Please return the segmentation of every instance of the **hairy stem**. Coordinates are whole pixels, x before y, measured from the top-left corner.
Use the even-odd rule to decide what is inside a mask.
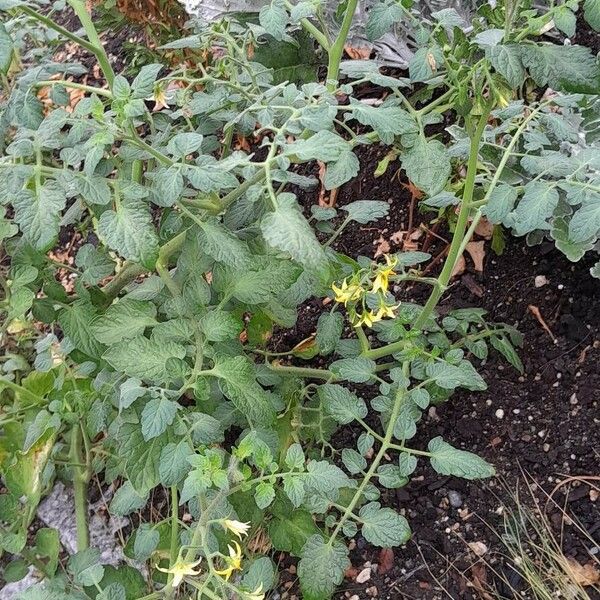
[[[357,6],[359,0],[349,0],[346,9],[340,31],[333,44],[329,49],[328,54],[328,64],[327,79],[326,83],[329,90],[333,91],[336,87],[339,76],[339,70],[344,48]]]
[[[88,510],[87,501],[87,487],[89,479],[88,459],[84,457],[83,444],[83,437],[80,423],[76,423],[73,427],[71,435],[70,459],[73,464],[72,468],[76,527],[77,548],[78,552],[87,549],[89,545]]]

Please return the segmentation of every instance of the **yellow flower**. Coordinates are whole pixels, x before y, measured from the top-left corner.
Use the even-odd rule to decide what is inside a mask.
[[[381,305],[378,310],[376,314],[376,320],[380,320],[384,318],[384,317],[393,318],[396,316],[394,311],[398,308],[399,305],[393,306]]]
[[[229,553],[229,557],[225,559],[228,565],[225,569],[221,570],[217,570],[214,572],[222,576],[227,580],[229,579],[232,574],[235,570],[241,570],[242,553],[240,545],[234,540],[235,549],[230,545],[228,545]]]
[[[165,569],[158,567],[159,571],[174,575],[171,585],[175,588],[182,582],[185,576],[194,576],[199,574],[201,572],[193,569],[201,562],[201,559],[193,563],[186,563],[179,558],[174,565],[170,569]]]
[[[253,592],[245,592],[244,594],[244,598],[248,600],[264,600],[266,594],[262,592],[262,584],[259,584],[258,588]]]
[[[387,268],[380,268],[378,271],[373,283],[372,292],[377,293],[378,291],[387,292],[389,285],[389,277],[395,274],[394,268],[397,264],[397,259],[386,254],[385,257]]]
[[[362,325],[366,325],[368,327],[372,327],[373,323],[381,319],[381,317],[378,318],[376,314],[371,311],[366,311],[361,314],[357,314],[358,319],[355,321],[354,326],[357,327]]]
[[[332,284],[332,289],[335,293],[335,300],[336,302],[345,304],[350,301],[358,300],[361,296],[363,292],[362,288],[358,285],[355,284],[349,285],[346,278],[342,282],[341,287],[337,287],[335,284]]]
[[[222,523],[223,527],[230,531],[240,539],[247,534],[251,526],[250,523],[245,523],[235,520],[225,519]]]

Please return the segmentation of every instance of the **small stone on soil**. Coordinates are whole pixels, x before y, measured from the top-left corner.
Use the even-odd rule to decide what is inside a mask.
[[[364,569],[357,575],[356,580],[357,583],[364,583],[369,580],[370,580],[371,575],[371,571],[370,567],[368,567]]]
[[[448,499],[450,503],[450,505],[454,508],[460,508],[462,505],[463,501],[461,496],[457,491],[451,490],[449,491],[448,492]]]
[[[504,415],[504,411],[503,409],[499,409],[495,411],[495,416],[499,419],[503,419]]]

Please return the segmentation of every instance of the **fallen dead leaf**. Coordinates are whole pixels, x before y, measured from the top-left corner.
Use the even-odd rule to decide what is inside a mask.
[[[401,230],[399,230],[395,232],[390,236],[390,241],[395,244],[399,245],[403,243],[402,242],[404,238],[406,232]]]
[[[345,45],[344,49],[346,53],[351,59],[356,60],[366,60],[370,58],[372,48],[368,47],[356,47],[349,45]]]
[[[494,225],[489,222],[486,217],[482,217],[477,226],[475,230],[475,233],[486,240],[492,239]]]
[[[466,262],[464,256],[460,256],[458,260],[455,265],[454,269],[451,275],[451,278],[462,275],[464,273],[466,266]]]
[[[377,245],[377,247],[374,254],[374,258],[381,256],[390,252],[391,247],[389,241],[387,240],[381,235],[378,239],[373,242],[374,245]]]
[[[470,549],[476,556],[480,557],[485,555],[488,551],[488,547],[483,542],[478,541],[474,542],[467,543]]]
[[[479,272],[483,272],[483,263],[485,255],[484,241],[478,241],[474,242],[469,242],[466,246],[466,250],[472,259],[474,264],[475,270]]]
[[[577,584],[585,587],[600,583],[600,572],[593,563],[589,563],[582,565],[572,558],[567,558],[566,561],[568,570]]]
[[[394,554],[393,549],[389,548],[382,548],[379,554],[379,563],[378,574],[382,575],[388,572],[393,568],[394,564]]]

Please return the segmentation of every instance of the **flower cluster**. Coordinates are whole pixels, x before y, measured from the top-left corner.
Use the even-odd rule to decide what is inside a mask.
[[[218,575],[228,581],[234,572],[242,570],[242,562],[243,556],[242,549],[239,543],[234,540],[232,544],[228,544],[228,556],[220,555],[224,564],[224,568],[211,570],[214,574]],[[180,557],[171,568],[165,569],[158,567],[158,570],[173,575],[171,583],[172,587],[177,587],[181,584],[185,577],[191,577],[200,575],[201,571],[195,568],[200,564],[201,559],[194,562],[187,562]],[[241,540],[243,536],[247,535],[251,523],[245,523],[235,520],[223,519],[219,521],[223,528],[229,531],[235,535]],[[262,590],[262,583],[257,589],[252,592],[244,592],[240,591],[241,595],[248,600],[264,600],[265,596]]]
[[[332,285],[335,301],[346,306],[352,324],[356,327],[364,325],[370,327],[376,322],[386,318],[392,318],[396,316],[395,312],[399,305],[395,303],[393,296],[389,292],[390,278],[396,274],[394,269],[398,263],[398,258],[385,255],[385,265],[375,265],[370,269],[363,269],[355,273],[349,278],[345,278],[339,287],[335,284]]]

